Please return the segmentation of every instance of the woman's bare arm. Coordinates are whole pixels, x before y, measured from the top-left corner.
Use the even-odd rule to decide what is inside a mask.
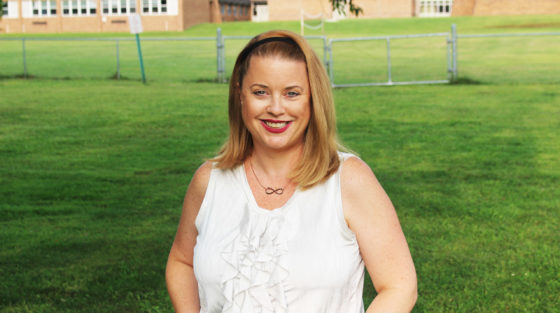
[[[362,256],[375,288],[378,294],[367,310],[367,313],[381,312],[385,313],[396,312],[410,312],[415,304],[417,296],[417,283],[415,270],[408,246],[392,203],[367,164],[357,158],[351,157],[343,163],[341,178],[341,188],[344,212],[349,227],[356,235]]]
[[[205,194],[209,179],[212,165],[207,161],[194,174],[185,196],[181,217],[175,239],[172,246],[168,259],[166,270],[166,281],[169,294],[176,313],[198,313],[200,310],[200,306],[198,294],[198,288],[193,269],[193,250],[196,242],[197,232],[195,225],[195,220],[197,216]]]

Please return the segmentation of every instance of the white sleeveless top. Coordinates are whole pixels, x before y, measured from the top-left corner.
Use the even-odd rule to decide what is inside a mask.
[[[200,313],[355,313],[365,312],[362,297],[364,273],[364,266],[355,235],[346,224],[341,206],[340,169],[325,182],[305,191],[297,190],[284,206],[273,210],[267,210],[258,206],[250,189],[243,165],[231,170],[212,169],[205,197],[195,222],[198,234],[194,252],[193,267],[197,281],[201,308]],[[342,161],[352,155],[340,153]]]

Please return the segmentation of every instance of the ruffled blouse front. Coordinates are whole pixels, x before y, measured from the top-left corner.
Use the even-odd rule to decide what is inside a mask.
[[[362,295],[364,268],[355,237],[344,221],[340,205],[340,199],[338,175],[334,175],[326,183],[305,191],[297,191],[283,207],[273,210],[268,210],[258,207],[247,182],[243,166],[231,170],[213,169],[205,197],[196,220],[198,235],[194,253],[194,271],[198,283],[201,313],[251,313],[322,312],[358,313],[363,312]]]

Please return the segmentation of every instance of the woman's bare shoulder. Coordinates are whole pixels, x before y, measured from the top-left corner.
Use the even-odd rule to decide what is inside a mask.
[[[204,193],[208,185],[212,169],[213,169],[213,163],[210,161],[206,161],[197,169],[193,176],[191,180],[190,187],[195,187],[197,190],[201,189]]]
[[[350,224],[354,221],[362,219],[368,215],[377,213],[387,210],[394,210],[390,201],[387,195],[374,174],[369,165],[362,160],[356,157],[350,157],[343,162],[340,179],[341,183],[341,193],[345,217]]]
[[[341,173],[341,183],[342,187],[358,187],[364,183],[372,183],[377,181],[373,172],[367,163],[355,156],[347,157],[342,164]]]
[[[187,191],[185,198],[185,204],[190,204],[191,209],[198,209],[202,203],[204,197],[209,183],[211,172],[213,168],[213,163],[209,161],[206,161],[197,169],[192,178]]]

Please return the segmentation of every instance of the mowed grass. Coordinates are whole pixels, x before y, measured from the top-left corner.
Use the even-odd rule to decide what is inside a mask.
[[[191,73],[206,70],[213,43],[192,52],[179,41],[171,47],[146,41],[145,50],[191,53],[185,60],[147,53],[148,85],[142,85],[133,73],[136,60],[122,61],[122,75],[130,80],[114,81],[105,79],[104,58],[112,56],[113,43],[89,43],[86,50],[63,41],[74,54],[65,64],[53,65],[57,54],[49,50],[52,43],[28,42],[30,46],[36,45],[33,67],[57,74],[38,77],[78,78],[68,80],[0,79],[0,278],[0,312],[172,312],[164,281],[165,261],[177,227],[183,195],[194,171],[206,159],[214,155],[227,134],[227,85],[198,82],[213,79],[213,71],[191,78]],[[460,75],[473,84],[335,89],[339,133],[343,142],[355,151],[370,165],[395,204],[415,261],[419,282],[419,298],[414,312],[560,312],[560,244],[558,233],[560,226],[560,91],[557,71],[558,57],[550,52],[558,43],[550,39],[531,45],[546,52],[526,52],[526,41],[518,41],[511,50],[498,48],[506,44],[496,37],[487,45],[496,59],[470,59],[461,49],[479,50],[464,40],[460,43],[459,60],[475,68],[470,71],[460,65]],[[367,21],[346,21],[334,35],[370,34],[365,25],[390,34],[437,31],[448,19],[396,19]],[[535,30],[526,25],[556,27],[551,17],[500,17],[455,20],[474,33],[495,30],[525,32]],[[435,77],[442,71],[439,61],[428,61],[427,70],[399,65],[398,57],[407,54],[395,49],[395,74],[399,77]],[[223,30],[238,35],[255,34],[267,27],[288,28],[294,23],[258,24],[224,23]],[[351,50],[372,59],[383,58],[383,47],[343,46],[333,52],[352,57]],[[365,79],[384,79],[381,65],[368,61],[381,69],[356,73]],[[506,53],[537,62],[542,69],[520,67],[518,59],[503,57]],[[243,41],[228,42],[228,69]],[[205,36],[214,25],[202,25],[184,33]],[[132,43],[121,42],[121,54],[133,56],[136,52]],[[376,293],[368,280],[363,298],[367,305]],[[393,43],[421,50],[425,42],[411,41]],[[17,48],[18,42],[0,41],[0,45],[9,44]],[[80,63],[86,57],[99,60],[92,63]],[[442,47],[438,40],[430,42],[441,52]],[[414,58],[424,57],[423,52],[409,53]],[[83,76],[73,72],[83,66]],[[347,68],[340,64],[339,76]]]
[[[0,106],[0,239],[4,245],[0,253],[2,283],[0,288],[1,312],[171,312],[164,282],[165,262],[178,220],[183,195],[193,172],[204,159],[213,156],[227,132],[226,111],[226,86],[213,84],[152,84],[145,87],[135,82],[15,80],[0,81],[3,102]],[[560,293],[558,230],[559,226],[560,142],[560,93],[557,85],[455,85],[335,90],[340,138],[370,164],[396,206],[417,267],[420,295],[415,312],[556,312]],[[367,283],[364,298],[369,303],[375,292]]]

